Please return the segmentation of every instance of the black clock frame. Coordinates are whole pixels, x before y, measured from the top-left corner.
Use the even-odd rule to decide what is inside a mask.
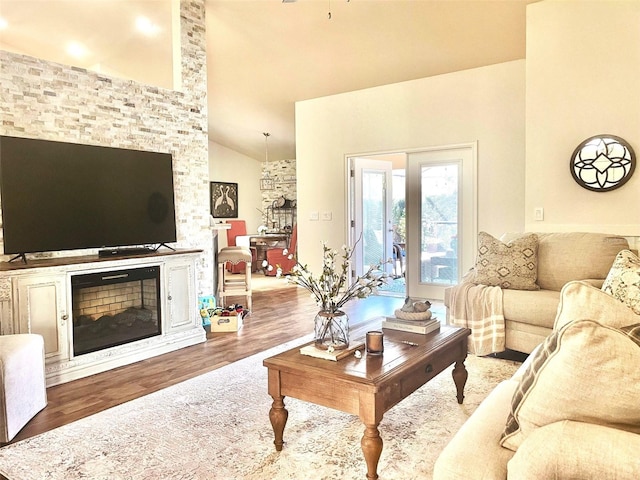
[[[614,135],[602,134],[587,138],[577,146],[570,158],[570,171],[575,181],[585,189],[597,192],[607,192],[621,187],[630,179],[634,172],[636,164],[636,158],[633,148],[622,138]],[[602,170],[598,168],[597,161],[604,158],[611,163]],[[624,172],[622,176],[614,176],[614,172],[619,172],[620,168]],[[591,174],[596,171],[595,176],[581,173],[586,172]],[[599,153],[593,158],[593,154],[600,149]],[[587,179],[583,177],[593,177]]]

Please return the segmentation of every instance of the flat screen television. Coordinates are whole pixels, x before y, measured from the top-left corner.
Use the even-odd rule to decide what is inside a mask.
[[[171,154],[5,136],[0,136],[0,189],[4,250],[4,254],[15,254],[92,248],[160,245],[176,241],[176,231],[172,160]]]

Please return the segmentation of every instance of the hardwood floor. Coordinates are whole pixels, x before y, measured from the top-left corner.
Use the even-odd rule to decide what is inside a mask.
[[[48,406],[35,417],[14,439],[12,443],[41,433],[194,377],[312,332],[313,320],[317,307],[306,290],[285,283],[281,280],[274,280],[270,285],[262,279],[253,289],[253,312],[245,318],[244,326],[239,332],[209,334],[205,343],[183,349],[106,372],[52,387],[47,390]],[[376,296],[365,299],[349,302],[344,309],[354,324],[377,315],[390,315],[404,303],[401,297]],[[244,297],[231,297],[228,301],[242,303]]]

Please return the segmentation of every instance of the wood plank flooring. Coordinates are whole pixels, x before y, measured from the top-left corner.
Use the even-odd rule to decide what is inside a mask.
[[[313,329],[313,320],[317,307],[306,290],[292,285],[286,285],[281,279],[275,279],[271,282],[261,280],[253,292],[253,313],[245,318],[244,326],[239,332],[209,334],[206,342],[110,371],[52,387],[47,390],[48,406],[35,417],[16,437],[13,442],[27,438],[66,424],[221,367],[230,363],[310,333]],[[376,296],[350,302],[344,308],[353,324],[378,315],[390,315],[404,303],[401,297]],[[243,303],[245,297],[230,297],[229,302]]]

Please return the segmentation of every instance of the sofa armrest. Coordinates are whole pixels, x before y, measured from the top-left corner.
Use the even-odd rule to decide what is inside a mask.
[[[640,435],[633,433],[599,425],[564,420],[539,428],[529,435],[509,462],[507,467],[509,480],[537,480],[541,479],[556,480],[568,479],[595,480],[631,480],[640,478]]]
[[[454,436],[440,454],[434,465],[433,480],[488,480],[505,479],[507,473],[506,469],[507,461],[513,456],[514,452],[500,446],[499,441],[504,428],[509,411],[513,394],[518,385],[516,381],[506,380],[497,385],[482,402]]]
[[[603,284],[604,284],[605,279],[583,279],[582,282],[587,283],[596,288],[597,288],[601,289]]]

